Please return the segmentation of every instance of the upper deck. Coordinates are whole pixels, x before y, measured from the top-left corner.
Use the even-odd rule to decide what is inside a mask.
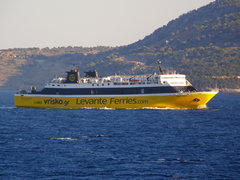
[[[46,88],[95,88],[102,87],[100,88],[119,87],[139,87],[160,86],[186,86],[190,84],[186,79],[185,75],[179,74],[164,74],[160,75],[155,73],[156,74],[138,75],[127,76],[123,75],[117,75],[102,77],[89,77],[79,78],[78,82],[76,83],[67,83],[67,79],[65,78],[56,78],[49,82],[45,87]]]

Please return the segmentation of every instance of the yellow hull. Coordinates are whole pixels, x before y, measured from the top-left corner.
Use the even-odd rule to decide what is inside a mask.
[[[15,94],[14,98],[14,102],[15,106],[19,107],[38,108],[60,108],[69,109],[92,108],[103,108],[124,109],[128,109],[135,108],[133,109],[152,108],[162,108],[185,109],[193,109],[206,108],[206,104],[219,92],[196,92],[194,93],[185,93],[165,94],[143,95],[132,95],[124,96],[126,95],[106,96],[80,96],[58,95],[45,95],[23,94]]]

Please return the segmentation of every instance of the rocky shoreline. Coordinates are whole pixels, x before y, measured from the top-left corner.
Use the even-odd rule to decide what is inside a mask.
[[[221,92],[225,92],[232,93],[240,93],[240,89],[233,89],[223,88],[218,90]]]

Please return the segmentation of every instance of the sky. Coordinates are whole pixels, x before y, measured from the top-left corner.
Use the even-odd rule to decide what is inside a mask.
[[[215,0],[0,0],[0,49],[37,47],[42,48],[47,47],[51,48],[54,47],[81,46],[85,47],[104,46],[113,46],[111,47],[126,45],[133,43],[143,38],[164,25],[183,14],[208,4]]]

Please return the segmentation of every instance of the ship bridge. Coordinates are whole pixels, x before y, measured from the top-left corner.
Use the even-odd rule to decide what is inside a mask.
[[[172,86],[185,86],[189,83],[190,84],[186,79],[186,76],[181,74],[166,74],[158,76],[160,77],[160,82],[161,84],[165,84],[167,83]]]

